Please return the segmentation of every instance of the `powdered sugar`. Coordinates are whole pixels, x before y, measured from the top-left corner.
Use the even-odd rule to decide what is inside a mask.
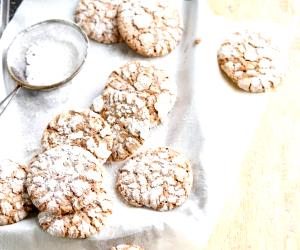
[[[9,160],[2,160],[0,163],[0,225],[4,225],[14,223],[19,221],[26,217],[28,213],[32,208],[32,204],[29,199],[24,185],[26,177],[26,173],[27,169],[26,167],[16,163]]]
[[[93,196],[92,202],[87,205],[80,210],[70,213],[63,215],[61,215],[49,212],[41,212],[38,216],[39,222],[42,228],[50,234],[54,236],[60,237],[79,238],[85,238],[90,236],[102,230],[104,226],[107,215],[108,217],[112,212],[112,203],[110,199],[105,190],[101,189],[97,195]]]
[[[181,205],[187,198],[191,190],[192,182],[192,171],[188,160],[180,153],[168,148],[158,148],[144,152],[143,152],[135,156],[123,167],[119,171],[116,187],[124,199],[129,203],[135,206],[144,206],[152,208],[156,210],[164,211],[169,210]]]
[[[86,32],[89,37],[99,42],[104,43],[116,43],[122,40],[119,34],[117,26],[117,13],[118,7],[122,0],[80,0],[76,10],[75,16],[75,20],[78,25]]]
[[[150,63],[143,61],[133,61],[126,64],[112,72],[105,86],[102,96],[96,97],[90,109],[100,114],[108,122],[111,127],[113,139],[112,154],[110,159],[114,161],[124,160],[130,156],[140,148],[150,133],[150,129],[160,124],[166,119],[167,115],[173,107],[175,103],[177,94],[176,88],[176,84],[170,81],[168,75],[164,70],[157,68]]]
[[[6,160],[2,160],[0,164],[0,179],[2,179],[7,178],[12,176],[10,175],[12,175],[14,171],[18,170],[19,166],[20,165],[16,164],[13,162],[9,160],[5,159]]]
[[[182,18],[177,9],[173,6],[172,1],[168,1],[154,0],[150,1],[138,0],[133,1],[125,1],[120,4],[118,16],[118,26],[120,34],[126,43],[139,54],[150,57],[159,56],[163,56],[173,51],[181,39],[183,32],[183,27]]]
[[[273,40],[258,32],[245,31],[241,32],[236,32],[223,42],[218,52],[218,59],[220,66],[232,81],[237,84],[240,88],[250,92],[263,92],[277,87],[283,78],[285,60],[283,60],[283,55],[280,51],[274,44]]]
[[[49,150],[39,155],[33,159],[30,167],[30,171],[27,178],[27,184],[28,192],[35,206],[41,211],[48,211],[58,214],[62,214],[76,211],[89,204],[89,202],[84,197],[92,194],[100,192],[101,184],[103,176],[103,168],[97,159],[89,152],[79,147],[63,145]]]
[[[70,42],[66,41],[43,39],[44,40],[39,40],[31,44],[27,50],[25,54],[26,66],[25,72],[26,80],[30,85],[42,86],[46,86],[61,82],[72,75],[77,64],[78,53],[74,45]]]
[[[60,114],[53,119],[48,125],[43,135],[42,140],[42,146],[44,150],[60,145],[66,144],[80,146],[93,153],[103,164],[111,154],[111,148],[112,140],[111,131],[109,125],[103,120],[99,114],[95,113],[88,109],[83,111],[77,111],[71,110]]]

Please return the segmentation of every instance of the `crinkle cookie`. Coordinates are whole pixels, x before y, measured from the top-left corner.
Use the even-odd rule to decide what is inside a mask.
[[[117,90],[136,94],[139,98],[145,102],[151,117],[151,126],[156,126],[166,119],[168,114],[175,104],[177,95],[177,90],[175,82],[172,82],[167,72],[159,68],[148,62],[142,61],[133,61],[126,64],[112,72],[105,86],[105,90],[104,91],[110,88]]]
[[[115,247],[112,247],[111,250],[145,250],[139,246],[135,245],[132,245],[122,244]]]
[[[165,71],[157,68],[151,64],[146,62],[133,61],[112,72],[107,82],[102,96],[95,99],[91,109],[98,113],[110,124],[114,138],[112,153],[111,159],[115,161],[125,159],[131,155],[141,146],[148,135],[151,128],[156,126],[166,119],[169,112],[173,107],[177,96],[175,83],[169,81],[169,77]]]
[[[97,159],[89,152],[77,146],[62,145],[48,150],[38,155],[32,159],[27,177],[26,184],[29,195],[34,205],[41,211],[45,211],[57,214],[64,214],[77,211],[90,204],[95,198],[101,190],[104,169]]]
[[[119,4],[124,0],[80,0],[75,13],[75,21],[86,33],[90,38],[96,41],[107,44],[120,42],[122,39],[119,33],[117,25],[117,12]]]
[[[124,160],[130,156],[142,146],[145,140],[149,136],[150,126],[150,115],[145,103],[134,94],[129,93],[125,91],[117,91],[113,89],[105,90],[105,93],[94,100],[92,107],[96,112],[100,112],[103,118],[108,122],[111,127],[113,138],[112,154],[109,159],[111,161],[119,161]]]
[[[182,18],[179,12],[170,1],[164,0],[153,0],[149,1],[141,0],[130,0],[120,4],[118,12],[118,26],[120,34],[126,43],[134,50],[138,53],[144,56],[150,57],[163,56],[173,51],[182,38],[183,30],[183,23]]]
[[[112,134],[109,125],[104,121],[100,115],[88,109],[81,112],[72,110],[63,113],[56,116],[48,125],[44,132],[42,139],[42,147],[44,151],[54,147],[65,144],[70,145],[79,146],[91,152],[99,159],[101,163],[104,163],[111,154],[112,140]]]
[[[0,163],[0,226],[15,223],[25,218],[32,209],[33,207],[31,202],[29,198],[25,187],[25,183],[27,172],[27,168],[24,166],[14,162],[10,160],[2,160]]]
[[[242,89],[251,92],[263,92],[270,89],[275,88],[279,85],[282,80],[283,74],[283,67],[281,58],[281,54],[278,48],[273,45],[271,40],[265,37],[262,33],[245,31],[246,32],[237,32],[231,35],[232,36],[223,42],[218,52],[218,61],[221,68],[232,81],[238,85]]]
[[[172,149],[160,147],[156,149],[151,149],[132,157],[125,166],[119,169],[116,185],[117,189],[125,201],[134,206],[139,207],[145,206],[160,211],[167,211],[179,206],[187,199],[190,193],[193,181],[192,170],[189,162],[184,155]]]
[[[104,190],[101,190],[100,194],[97,196],[97,200],[94,202],[78,211],[64,215],[56,215],[50,212],[43,212],[39,213],[38,218],[40,224],[43,229],[50,234],[57,237],[80,238],[86,238],[91,236],[99,232],[104,228],[107,218],[112,212],[112,203],[110,199]]]

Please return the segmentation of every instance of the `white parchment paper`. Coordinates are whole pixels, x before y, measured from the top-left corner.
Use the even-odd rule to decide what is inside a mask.
[[[148,249],[198,249],[206,243],[226,198],[237,182],[240,164],[263,111],[269,94],[248,94],[237,89],[224,78],[219,69],[216,58],[216,53],[221,39],[229,32],[241,26],[215,16],[211,13],[204,0],[176,0],[183,13],[185,26],[184,39],[178,48],[165,58],[147,59],[169,71],[178,87],[178,98],[174,109],[165,123],[153,131],[152,135],[143,148],[158,146],[171,146],[182,151],[191,159],[194,176],[194,184],[190,198],[182,207],[169,212],[157,212],[147,209],[130,207],[121,200],[114,188],[115,175],[118,165],[107,166],[106,186],[113,197],[114,210],[108,225],[100,234],[85,240],[74,240],[55,238],[41,230],[34,215],[16,224],[0,227],[0,250],[13,249],[69,249],[73,250],[96,249],[108,249],[115,244],[126,243],[138,244]],[[44,92],[21,90],[11,105],[0,119],[0,158],[10,158],[25,163],[39,150],[41,135],[46,125],[56,114],[71,108],[87,108],[94,98],[100,94],[107,78],[112,70],[133,59],[144,59],[133,52],[125,44],[113,45],[105,45],[91,42],[87,60],[81,71],[71,82],[60,89]],[[0,42],[0,48],[3,53],[17,33],[28,26],[43,20],[57,18],[73,20],[73,14],[78,0],[24,0],[21,6],[7,28]],[[0,83],[0,98],[4,96],[16,85],[4,70]],[[192,43],[197,38],[202,38],[201,43],[197,46]]]

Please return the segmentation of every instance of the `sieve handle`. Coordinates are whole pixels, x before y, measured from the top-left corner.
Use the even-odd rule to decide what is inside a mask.
[[[9,21],[9,14],[10,4],[10,0],[0,0],[0,4],[1,16],[0,15],[1,19],[0,34],[0,38],[2,35],[2,34],[6,27]]]
[[[7,95],[0,103],[0,116],[2,115],[8,106],[11,102],[12,100],[18,92],[21,87],[19,84],[18,86],[16,86],[14,90]]]

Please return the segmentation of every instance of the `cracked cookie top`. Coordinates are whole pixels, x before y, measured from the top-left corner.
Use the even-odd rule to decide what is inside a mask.
[[[25,187],[25,182],[28,170],[27,167],[19,164],[7,159],[8,160],[1,160],[0,163],[0,226],[15,223],[25,218],[32,209],[33,207],[31,202],[28,196],[27,191]]]
[[[104,227],[106,223],[107,217],[112,214],[112,203],[109,197],[103,188],[92,203],[77,211],[63,215],[59,215],[49,212],[43,212],[39,213],[38,217],[39,223],[43,229],[50,234],[57,237],[78,238],[86,238],[91,236],[101,231]]]
[[[118,19],[117,17],[119,31],[125,42],[134,50],[138,53],[144,56],[151,57],[163,56],[173,51],[182,38],[183,30],[183,23],[182,18],[177,8],[175,8],[171,2],[167,0],[154,0],[150,1],[138,0],[129,0],[120,4],[118,12]]]
[[[41,141],[43,150],[47,150],[57,146],[66,144],[68,145],[79,146],[89,151],[97,157],[101,163],[105,163],[111,153],[112,141],[112,133],[110,128],[106,121],[98,114],[88,109],[83,111],[79,111],[71,110],[58,115],[50,122],[45,130]]]
[[[237,84],[240,88],[249,92],[264,92],[270,89],[276,88],[282,80],[283,74],[283,63],[281,54],[279,49],[272,43],[271,39],[258,32],[252,32],[247,31],[243,32],[237,32],[232,34],[231,37],[223,42],[218,52],[218,61],[221,68],[232,81]]]
[[[132,61],[113,71],[109,77],[104,89],[103,94],[95,99],[92,105],[91,109],[100,114],[108,123],[111,127],[113,138],[112,154],[110,159],[114,161],[124,160],[130,156],[142,145],[149,134],[150,129],[160,124],[166,119],[168,114],[175,104],[177,93],[176,88],[176,84],[170,80],[168,74],[164,71],[147,62],[141,61]]]
[[[96,41],[107,44],[113,43],[117,43],[123,41],[119,33],[117,25],[117,13],[119,4],[124,0],[80,0],[75,13],[75,21],[86,33],[90,38]]]
[[[104,170],[102,164],[89,152],[77,146],[62,145],[48,150],[38,155],[32,159],[27,177],[26,184],[29,195],[34,205],[41,211],[45,211],[57,214],[64,214],[77,211],[93,202],[101,190]]]
[[[187,199],[190,193],[193,181],[192,170],[189,162],[184,155],[172,149],[160,147],[156,149],[150,149],[137,155],[132,157],[125,165],[119,169],[116,185],[117,189],[126,202],[134,206],[140,207],[144,206],[159,211],[167,211],[179,206]]]

